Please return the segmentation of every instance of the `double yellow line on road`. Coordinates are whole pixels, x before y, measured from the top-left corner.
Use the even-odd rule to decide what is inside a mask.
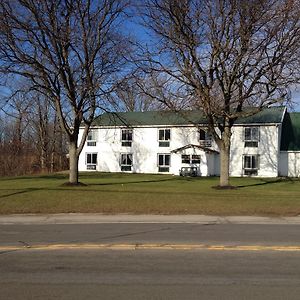
[[[7,251],[13,251],[30,249],[31,250],[76,250],[84,249],[89,250],[201,250],[224,251],[270,251],[293,252],[300,252],[300,245],[218,245],[196,244],[163,244],[157,243],[125,244],[127,243],[113,244],[81,243],[71,244],[66,243],[64,244],[46,244],[24,245],[8,245],[0,246],[0,252]]]

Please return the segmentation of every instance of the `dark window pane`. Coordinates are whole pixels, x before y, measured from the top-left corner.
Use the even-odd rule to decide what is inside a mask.
[[[169,147],[170,146],[170,142],[168,141],[160,141],[159,143],[159,147]]]
[[[205,140],[206,138],[206,132],[204,130],[200,129],[199,131],[200,135],[200,140]]]
[[[121,171],[131,171],[131,166],[125,165],[123,166],[121,166]]]
[[[93,164],[97,164],[97,155],[98,154],[94,153],[92,155],[92,162]]]
[[[160,142],[161,140],[165,140],[164,134],[164,130],[162,129],[160,130],[159,131],[159,138]]]
[[[127,165],[132,165],[132,155],[130,154],[128,154],[127,159]]]
[[[90,164],[91,162],[91,154],[87,154],[86,158],[87,162],[87,164]]]
[[[122,141],[122,146],[125,147],[131,147],[132,146],[132,142],[130,141]]]
[[[158,171],[161,172],[169,172],[169,167],[159,167]]]
[[[252,156],[251,159],[252,157],[252,161],[251,165],[253,169],[257,168],[256,160],[256,156]]]
[[[162,165],[164,165],[164,156],[163,155],[160,155],[158,156],[159,162],[160,167]]]
[[[258,142],[256,141],[245,141],[245,147],[258,147]]]
[[[251,128],[245,128],[245,141],[247,141],[251,140]]]
[[[165,155],[165,165],[169,166],[170,164],[170,155]]]
[[[166,129],[165,132],[165,140],[170,140],[170,129]]]
[[[258,141],[259,137],[258,131],[259,132],[257,127],[253,127],[252,130],[252,140],[254,141]]]
[[[251,168],[251,160],[250,156],[244,156],[244,168]]]

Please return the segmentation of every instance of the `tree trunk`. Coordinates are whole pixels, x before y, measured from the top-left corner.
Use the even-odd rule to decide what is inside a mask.
[[[44,144],[44,142],[42,139],[41,144],[42,142],[41,148],[40,161],[41,165],[41,169],[42,173],[46,173],[48,171],[47,166],[47,151]]]
[[[52,173],[54,172],[55,162],[56,143],[57,135],[57,118],[56,113],[54,118],[53,125],[52,142],[51,148],[50,161],[50,172]]]
[[[77,152],[77,142],[75,141],[70,141],[69,146],[69,184],[76,185],[79,183],[78,178],[79,178],[78,171],[78,164],[79,156]]]
[[[222,139],[220,149],[220,187],[225,187],[230,186],[229,179],[229,171],[230,155],[231,135],[231,131],[230,127],[226,127],[222,135]]]

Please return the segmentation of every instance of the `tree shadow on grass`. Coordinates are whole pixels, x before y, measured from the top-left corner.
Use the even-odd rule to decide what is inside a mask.
[[[42,190],[41,188],[26,188],[28,189],[21,190],[5,189],[6,190],[10,190],[15,192],[7,193],[9,194],[0,195],[0,199],[12,196],[26,193],[35,191]]]
[[[238,185],[235,187],[240,188],[244,188],[256,186],[270,185],[275,184],[286,182],[292,183],[296,183],[294,182],[296,181],[291,178],[287,177],[283,178],[279,178],[275,180],[271,180],[261,179],[261,182],[247,184],[245,185]]]
[[[89,186],[98,186],[115,185],[133,184],[146,183],[156,183],[160,182],[177,181],[180,179],[173,177],[175,178],[160,179],[154,180],[156,179],[149,180],[145,180],[127,181],[110,182],[104,183],[91,183],[87,185]]]

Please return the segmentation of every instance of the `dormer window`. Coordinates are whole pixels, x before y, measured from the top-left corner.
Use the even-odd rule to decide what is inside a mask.
[[[133,134],[133,130],[131,129],[122,129],[121,136],[121,140],[122,146],[126,147],[130,147],[132,146]]]
[[[211,135],[206,131],[202,129],[199,129],[199,141],[201,146],[206,147],[211,147],[212,143]]]
[[[259,127],[245,127],[244,130],[244,135],[245,147],[258,147],[259,137]]]
[[[159,138],[158,136],[159,140],[159,147],[168,147],[170,146],[171,130],[169,129],[159,129],[159,134],[158,132]]]
[[[87,137],[87,146],[96,146],[97,138],[97,131],[95,130],[90,130]]]

